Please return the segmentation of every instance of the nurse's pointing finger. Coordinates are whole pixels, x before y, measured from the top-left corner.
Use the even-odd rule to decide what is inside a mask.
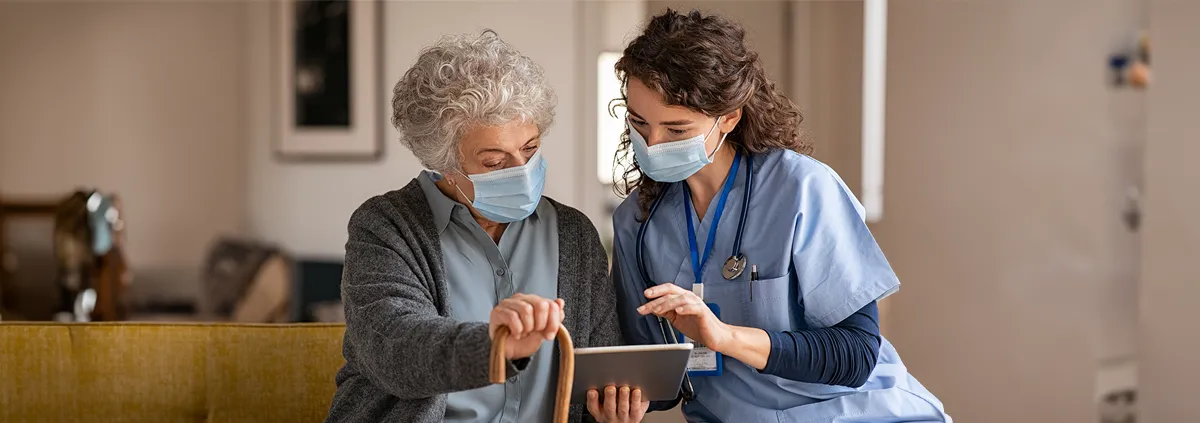
[[[672,294],[672,295],[660,298],[651,303],[653,306],[650,311],[657,314],[663,313],[694,302],[695,296],[693,295],[681,294]]]
[[[678,297],[678,295],[668,295],[661,297],[657,298],[639,307],[638,310],[643,315],[647,314],[654,313],[660,310],[662,304],[669,302],[674,298]]]
[[[644,295],[648,298],[656,298],[667,294],[687,292],[687,291],[671,283],[658,285],[644,290]]]

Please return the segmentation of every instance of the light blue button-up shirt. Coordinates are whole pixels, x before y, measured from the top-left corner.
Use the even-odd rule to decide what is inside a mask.
[[[508,224],[497,245],[472,217],[467,207],[449,198],[438,189],[434,182],[439,176],[430,172],[423,172],[419,180],[430,207],[439,234],[450,297],[451,316],[458,321],[488,322],[491,311],[500,301],[517,293],[533,294],[550,299],[557,298],[557,281],[559,257],[557,219],[555,208],[545,200],[541,201],[531,216],[521,221]],[[534,356],[524,371],[503,385],[494,385],[448,394],[445,422],[472,422],[505,423],[551,421],[554,396],[552,344],[547,340]]]

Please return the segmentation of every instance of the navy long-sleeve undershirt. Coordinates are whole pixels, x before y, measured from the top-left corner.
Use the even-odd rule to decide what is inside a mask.
[[[874,369],[881,345],[877,303],[873,301],[852,315],[832,327],[795,331],[767,331],[771,342],[771,348],[766,367],[760,372],[800,382],[857,387],[864,385]]]

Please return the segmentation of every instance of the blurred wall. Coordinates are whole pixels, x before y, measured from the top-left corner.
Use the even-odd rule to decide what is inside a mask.
[[[887,313],[889,335],[912,372],[942,400],[956,420],[971,422],[1096,422],[1093,385],[1102,359],[1132,351],[1137,269],[1136,235],[1123,227],[1124,193],[1140,160],[1128,152],[1138,141],[1137,109],[1121,103],[1138,101],[1135,95],[1110,87],[1106,66],[1108,55],[1132,44],[1144,17],[1139,0],[1061,1],[1017,0],[989,2],[893,1],[889,7],[886,193],[884,218],[873,230],[904,284]]]
[[[577,25],[574,29],[579,39],[577,58],[580,67],[578,73],[578,88],[576,96],[579,135],[579,152],[582,162],[573,170],[581,175],[580,184],[581,202],[575,205],[591,218],[596,225],[603,242],[610,243],[612,235],[611,211],[622,200],[612,188],[593,176],[598,174],[599,160],[598,121],[596,117],[601,112],[608,113],[612,98],[599,98],[599,77],[611,78],[614,70],[610,68],[602,70],[597,68],[600,54],[623,51],[627,44],[640,33],[645,23],[647,6],[645,0],[604,0],[598,1],[576,2]],[[605,152],[605,159],[611,161],[610,153]]]
[[[1152,61],[1153,79],[1149,96],[1149,141],[1146,164],[1147,176],[1143,262],[1140,311],[1139,422],[1153,423],[1200,422],[1200,405],[1197,401],[1196,381],[1200,379],[1200,364],[1194,357],[1200,346],[1195,311],[1200,305],[1200,275],[1196,270],[1200,241],[1200,197],[1197,192],[1200,170],[1193,161],[1200,156],[1200,145],[1195,134],[1196,111],[1200,109],[1200,59],[1196,42],[1200,40],[1200,3],[1189,0],[1155,0],[1150,2],[1153,43]]]
[[[384,160],[374,163],[283,163],[276,161],[272,151],[270,108],[270,95],[274,74],[271,63],[272,28],[264,23],[273,21],[273,2],[252,2],[245,5],[248,10],[241,29],[247,33],[244,55],[248,117],[246,128],[249,181],[248,213],[251,232],[281,243],[301,255],[340,258],[344,250],[347,220],[354,209],[369,197],[405,186],[423,167],[399,142],[397,131],[390,126],[391,89],[415,59],[420,49],[437,41],[444,34],[460,32],[476,33],[488,27],[544,67],[559,99],[556,122],[544,139],[544,151],[552,178],[547,182],[546,194],[568,204],[581,203],[583,178],[593,175],[575,171],[582,160],[579,150],[585,145],[578,141],[576,91],[578,86],[576,12],[577,2],[461,1],[448,2],[400,1],[383,3],[383,85],[381,117],[387,123]]]
[[[792,4],[792,48],[788,50],[793,59],[791,83],[792,99],[799,105],[805,118],[802,125],[814,146],[814,157],[828,164],[835,169],[851,189],[858,193],[861,181],[861,157],[863,34],[863,7],[861,1],[799,1]]]
[[[243,230],[245,223],[245,159],[243,143],[243,7],[229,2],[182,3],[124,2],[0,2],[0,196],[57,198],[78,187],[97,187],[119,193],[125,202],[130,259],[136,271],[135,293],[152,296],[189,297],[195,290],[195,276],[209,242],[219,233]]]

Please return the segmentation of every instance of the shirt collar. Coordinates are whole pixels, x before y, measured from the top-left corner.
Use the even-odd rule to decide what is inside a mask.
[[[418,179],[423,192],[430,207],[434,220],[436,230],[440,233],[446,229],[453,213],[457,207],[463,207],[461,204],[448,197],[434,183],[442,177],[435,173],[428,171],[422,171]]]

